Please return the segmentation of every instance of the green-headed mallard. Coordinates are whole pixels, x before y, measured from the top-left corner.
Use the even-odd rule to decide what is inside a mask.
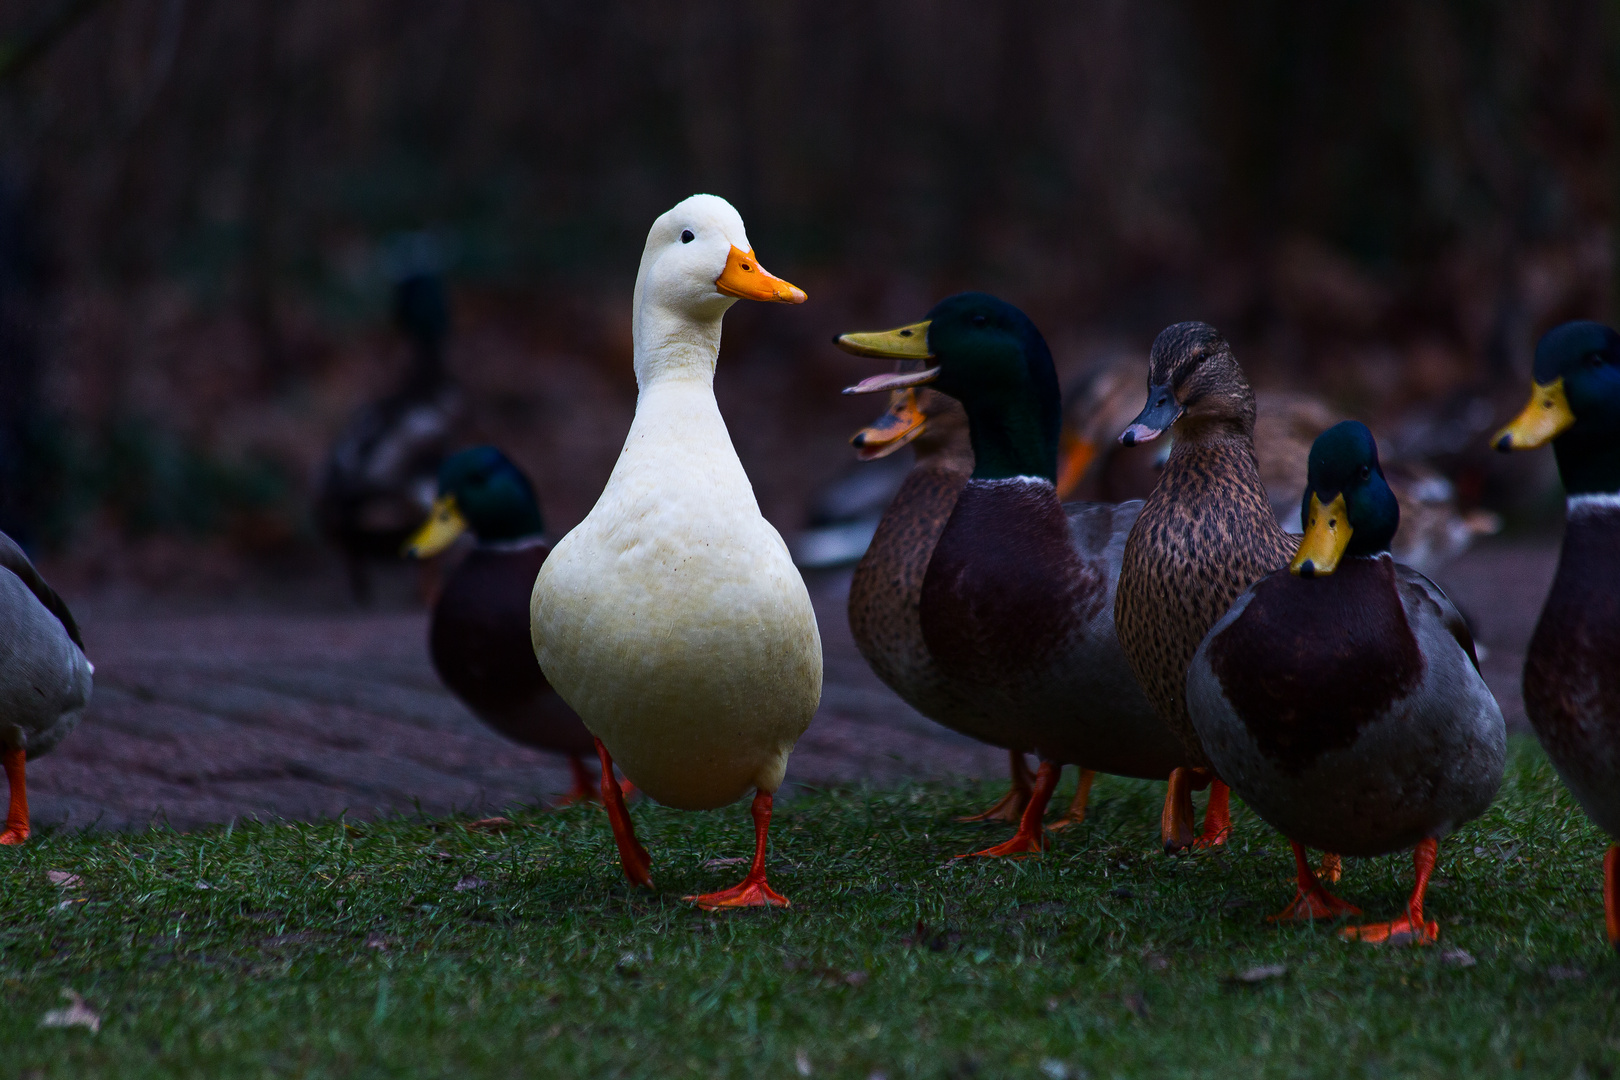
[[[21,548],[5,534],[0,532],[0,616],[8,630],[0,641],[0,759],[9,784],[10,797],[5,830],[0,836],[0,844],[22,844],[31,832],[26,788],[26,761],[48,752],[77,726],[91,695],[93,667],[86,658],[79,629],[66,604],[43,579]]]
[[[1519,416],[1495,438],[1498,450],[1538,448],[1551,440],[1568,501],[1566,529],[1556,575],[1527,652],[1523,683],[1526,712],[1543,748],[1587,815],[1612,837],[1620,838],[1620,334],[1601,324],[1586,321],[1566,323],[1545,334],[1536,348],[1531,399]],[[1604,891],[1607,932],[1611,943],[1620,950],[1620,844],[1610,846],[1605,860]]]
[[[448,300],[442,279],[435,273],[413,273],[395,287],[395,322],[411,344],[411,361],[403,381],[395,391],[358,409],[335,441],[322,466],[315,496],[315,515],[319,527],[344,555],[354,598],[364,604],[372,595],[368,563],[381,559],[397,559],[406,540],[414,533],[432,505],[438,467],[448,451],[461,413],[461,397],[444,364],[444,344],[450,328]]]
[[[715,400],[713,382],[724,313],[738,298],[800,303],[806,294],[758,265],[737,212],[722,198],[697,194],[659,217],[650,230],[635,287],[632,328],[639,399],[626,443],[600,498],[583,522],[556,545],[533,585],[530,626],[540,666],[597,739],[607,804],[626,877],[634,884],[650,885],[649,865],[610,773],[613,759],[646,794],[669,805],[694,810],[722,807],[753,790],[756,840],[754,864],[738,887],[693,898],[702,907],[787,904],[766,882],[765,851],[773,793],[781,783],[790,752],[818,706],[822,676],[822,649],[809,593],[780,536],[762,516]]]
[[[857,433],[851,441],[862,461],[878,460],[909,444],[915,450],[915,463],[885,512],[851,580],[848,607],[850,627],[856,645],[879,678],[920,713],[956,731],[962,726],[952,721],[953,698],[923,639],[919,611],[923,580],[939,536],[973,470],[973,453],[966,413],[955,399],[926,387],[892,390],[889,408],[879,420]],[[1020,822],[1030,798],[1032,777],[1025,759],[1029,746],[1008,748],[1011,783],[1008,793],[988,810],[959,820]],[[1076,795],[1064,817],[1047,828],[1058,829],[1083,821],[1092,773],[1083,772]]]
[[[1380,468],[1374,438],[1363,424],[1345,420],[1316,438],[1310,452],[1302,513],[1306,534],[1289,567],[1264,576],[1243,593],[1204,638],[1189,667],[1186,698],[1192,724],[1217,773],[1267,822],[1289,838],[1296,854],[1297,898],[1277,919],[1329,917],[1358,910],[1327,893],[1306,862],[1305,847],[1365,857],[1414,848],[1416,883],[1403,918],[1344,931],[1363,940],[1435,940],[1438,924],[1423,917],[1423,902],[1439,839],[1485,811],[1501,783],[1507,734],[1501,712],[1479,672],[1470,631],[1443,591],[1419,573],[1394,561],[1389,550],[1400,519],[1398,502]]]
[[[1055,493],[1060,417],[1058,384],[1049,349],[1033,323],[1018,308],[983,293],[962,293],[939,302],[922,323],[881,333],[847,334],[837,340],[846,350],[864,355],[928,361],[932,366],[919,372],[875,376],[850,389],[855,392],[885,391],[925,383],[963,403],[968,420],[975,465],[935,543],[921,584],[917,616],[952,726],[993,745],[1032,750],[1042,757],[1033,792],[1014,838],[978,854],[1009,855],[1043,850],[1041,819],[1063,763],[1132,777],[1160,777],[1189,762],[1170,730],[1158,719],[1137,686],[1113,632],[1112,596],[1124,540],[1141,504],[1060,504]]]
[[[1131,666],[1159,717],[1180,737],[1188,761],[1206,772],[1176,771],[1167,797],[1162,828],[1166,849],[1223,843],[1230,829],[1227,787],[1208,770],[1211,765],[1188,715],[1185,698],[1187,667],[1202,638],[1244,590],[1263,576],[1287,564],[1298,544],[1276,521],[1259,477],[1253,447],[1255,397],[1227,342],[1207,323],[1186,322],[1164,329],[1155,340],[1150,357],[1147,406],[1119,438],[1125,446],[1138,445],[1171,431],[1175,443],[1157,484],[1144,505],[1126,545],[1115,604],[1119,638]],[[1192,837],[1191,789],[1207,777],[1212,787],[1202,837]]]
[[[496,447],[479,445],[447,457],[439,470],[438,495],[431,516],[407,545],[407,553],[420,558],[436,556],[469,530],[477,542],[446,579],[433,608],[428,638],[432,663],[446,686],[489,726],[518,743],[567,755],[574,785],[561,801],[563,805],[598,797],[581,756],[593,753],[594,741],[576,714],[553,689],[536,662],[529,629],[529,593],[551,549],[545,537],[540,506],[528,477]]]

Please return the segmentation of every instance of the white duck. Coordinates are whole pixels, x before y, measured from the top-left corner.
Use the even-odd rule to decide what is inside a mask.
[[[753,789],[756,849],[752,867],[739,886],[691,898],[705,908],[788,904],[765,882],[764,855],[773,793],[781,783],[790,752],[818,706],[822,677],[821,643],[808,592],[779,534],[762,516],[719,410],[712,388],[724,314],[738,297],[800,304],[806,293],[760,268],[736,210],[722,198],[696,194],[659,217],[650,230],[633,296],[634,367],[639,390],[636,413],[620,457],[599,500],[584,521],[558,543],[536,578],[531,601],[531,630],[539,664],[595,737],[603,771],[603,790],[626,878],[634,885],[651,885],[649,857],[636,839],[612,770],[613,761],[650,797],[681,809],[712,809],[734,802]]]

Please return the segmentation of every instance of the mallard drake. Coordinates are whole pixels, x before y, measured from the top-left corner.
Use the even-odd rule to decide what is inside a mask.
[[[908,444],[915,450],[915,461],[899,490],[886,508],[869,545],[852,576],[848,601],[849,624],[855,643],[878,677],[917,711],[956,731],[961,728],[951,721],[953,698],[923,639],[919,611],[922,584],[935,544],[972,472],[973,458],[967,415],[957,400],[926,387],[893,390],[886,413],[851,439],[860,459],[866,462],[882,459]],[[959,820],[1019,822],[1028,803],[1032,781],[1025,757],[1030,747],[1008,747],[1011,784],[1008,793],[988,810]],[[1047,828],[1062,828],[1083,820],[1091,773],[1083,773],[1076,797],[1064,817]]]
[[[635,834],[611,771],[614,759],[645,793],[665,804],[695,810],[718,808],[754,790],[755,857],[747,876],[736,888],[689,898],[705,908],[788,904],[766,881],[765,851],[772,804],[790,753],[818,706],[822,675],[821,643],[808,591],[777,531],[762,517],[715,400],[713,382],[723,314],[739,298],[800,304],[805,292],[765,272],[754,256],[739,214],[723,198],[696,194],[656,219],[649,234],[635,287],[632,326],[639,399],[626,443],[602,494],[584,521],[558,543],[535,579],[530,626],[539,665],[596,738],[603,789],[625,873],[633,885],[651,885],[649,861]]]
[[[1567,497],[1566,527],[1556,576],[1527,651],[1523,682],[1526,712],[1544,750],[1588,816],[1612,837],[1620,839],[1620,612],[1620,335],[1605,325],[1583,321],[1564,324],[1545,334],[1536,348],[1531,399],[1516,419],[1496,436],[1495,445],[1501,451],[1533,449],[1551,441]],[[1620,844],[1610,846],[1603,865],[1606,927],[1610,943],[1620,950]]]
[[[438,467],[449,450],[461,412],[461,397],[444,364],[444,346],[451,325],[448,301],[442,280],[436,274],[417,273],[403,279],[395,290],[395,323],[411,344],[411,360],[403,383],[392,393],[359,409],[350,419],[324,460],[316,485],[315,514],[320,530],[343,552],[354,598],[363,604],[371,599],[370,561],[398,558],[405,541],[415,532],[433,503]]]
[[[9,808],[0,844],[23,844],[31,832],[26,786],[26,761],[47,753],[76,727],[91,696],[93,665],[87,660],[80,631],[67,605],[43,579],[24,552],[10,537],[0,532],[0,614],[8,628],[0,642],[0,757],[9,785]]]
[[[1124,660],[1112,626],[1112,597],[1122,546],[1141,504],[1060,504],[1055,493],[1060,417],[1057,379],[1048,347],[1035,325],[1019,309],[984,293],[962,293],[939,302],[924,322],[885,332],[842,335],[839,346],[859,355],[928,361],[933,365],[921,371],[872,376],[846,392],[887,391],[925,384],[960,401],[967,415],[975,466],[940,531],[922,579],[918,602],[920,627],[953,727],[991,744],[1035,751],[1043,759],[1015,837],[976,855],[1015,855],[1042,851],[1046,841],[1040,823],[1064,762],[1123,776],[1159,777],[1188,762],[1177,740],[1147,703]]]
[[[1380,467],[1375,441],[1365,425],[1345,420],[1317,437],[1310,451],[1303,504],[1304,540],[1286,569],[1275,571],[1250,586],[1205,636],[1188,668],[1186,701],[1193,726],[1216,771],[1262,819],[1291,839],[1299,886],[1294,902],[1274,919],[1322,918],[1358,912],[1326,890],[1306,862],[1305,847],[1365,857],[1414,848],[1416,882],[1403,918],[1346,929],[1345,936],[1376,942],[1394,938],[1432,943],[1439,926],[1424,919],[1423,903],[1439,840],[1487,809],[1502,780],[1507,734],[1501,711],[1480,674],[1469,627],[1444,593],[1423,575],[1394,561],[1389,549],[1400,520],[1399,504]]]
[[[477,542],[445,580],[434,605],[429,626],[429,649],[434,668],[449,689],[481,720],[514,742],[567,755],[574,784],[558,805],[598,798],[582,756],[595,752],[591,734],[546,679],[535,658],[529,630],[529,592],[550,551],[539,504],[528,477],[496,447],[480,445],[449,456],[439,470],[438,495],[428,520],[406,546],[406,554],[425,559],[443,552],[469,530]]]
[[[1213,772],[1187,711],[1185,696],[1187,667],[1201,639],[1238,596],[1263,575],[1287,565],[1298,544],[1276,521],[1259,476],[1253,448],[1256,399],[1231,350],[1214,328],[1199,321],[1173,325],[1158,334],[1150,354],[1147,405],[1118,438],[1124,446],[1140,445],[1171,431],[1174,442],[1165,466],[1126,543],[1115,607],[1119,638],[1131,667],[1161,720],[1178,735],[1192,769],[1174,772],[1164,811],[1163,831],[1166,850],[1223,843],[1230,830],[1228,788]],[[1203,835],[1193,838],[1191,791],[1206,782],[1211,788]]]

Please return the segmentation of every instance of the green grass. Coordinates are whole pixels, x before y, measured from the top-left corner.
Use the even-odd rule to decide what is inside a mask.
[[[657,892],[633,894],[619,876],[604,815],[593,809],[514,813],[524,828],[498,835],[468,833],[460,821],[248,825],[191,834],[44,834],[19,851],[6,851],[0,981],[4,1076],[797,1077],[896,1077],[1612,1075],[1620,1061],[1620,962],[1603,942],[1599,865],[1605,842],[1569,799],[1534,745],[1516,743],[1502,794],[1492,811],[1443,846],[1428,909],[1442,924],[1440,948],[1385,948],[1341,941],[1329,925],[1277,928],[1263,918],[1292,897],[1287,847],[1240,806],[1232,851],[1169,859],[1154,851],[1161,785],[1100,778],[1090,819],[1043,858],[1014,863],[949,858],[1003,836],[1006,828],[951,824],[951,816],[981,806],[994,792],[971,784],[810,793],[778,807],[772,882],[795,901],[790,911],[697,912],[679,896],[732,884],[742,868],[703,864],[748,850],[746,804],[706,815],[641,806],[633,811],[654,861]],[[1379,918],[1397,914],[1409,887],[1410,859],[1349,860],[1338,892]],[[100,1031],[39,1026],[71,988],[104,1020]],[[1249,985],[1232,976],[1262,965],[1286,965],[1286,974]],[[51,885],[50,870],[79,874],[79,885]]]

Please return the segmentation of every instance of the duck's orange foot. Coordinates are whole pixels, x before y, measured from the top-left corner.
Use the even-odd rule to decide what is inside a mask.
[[[5,829],[4,833],[0,833],[0,845],[20,845],[26,842],[31,832],[27,828],[19,829],[14,827]]]
[[[1018,822],[1023,815],[1031,795],[1031,777],[1024,754],[1018,751],[1009,751],[1010,786],[1007,792],[994,804],[985,811],[957,818],[957,822],[968,823],[986,821]]]
[[[999,800],[986,810],[975,814],[961,816],[955,819],[958,823],[969,823],[989,821],[1008,822],[1017,822],[1021,817],[1028,802],[1029,794],[1027,789],[1021,791],[1014,785]]]
[[[1416,945],[1434,944],[1438,939],[1438,923],[1434,921],[1414,920],[1408,916],[1389,922],[1347,927],[1340,930],[1340,936],[1348,940],[1357,940],[1371,944]]]
[[[1083,823],[1086,817],[1089,801],[1089,795],[1096,775],[1096,771],[1082,768],[1079,774],[1077,789],[1068,809],[1062,817],[1046,826],[1048,831],[1057,832]]]
[[[683,897],[705,911],[725,908],[758,907],[787,907],[792,905],[789,900],[769,887],[763,877],[756,880],[751,876],[736,886],[716,892]]]
[[[1230,787],[1218,779],[1211,779],[1203,831],[1193,842],[1194,849],[1207,849],[1225,845],[1230,836],[1232,825],[1230,811]]]
[[[1284,911],[1268,917],[1270,922],[1287,922],[1311,920],[1330,920],[1342,917],[1362,914],[1360,909],[1319,887],[1314,890],[1299,890],[1295,899]]]
[[[1027,835],[1022,831],[1007,841],[979,851],[957,855],[957,859],[981,857],[993,858],[998,857],[1022,858],[1037,854],[1042,854],[1046,848],[1046,839],[1040,834]]]

